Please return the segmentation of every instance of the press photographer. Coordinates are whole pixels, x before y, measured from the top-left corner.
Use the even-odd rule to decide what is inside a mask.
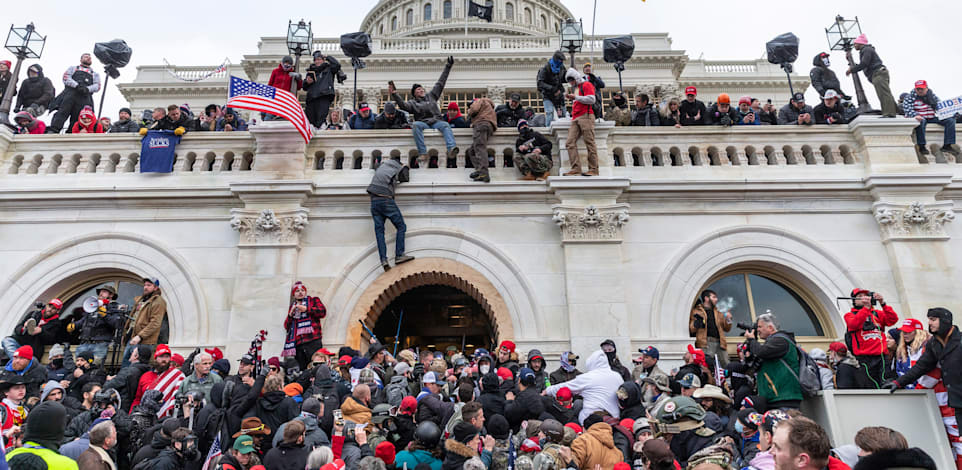
[[[779,330],[775,316],[769,313],[758,316],[755,329],[745,331],[744,336],[747,340],[749,352],[758,360],[756,378],[758,395],[764,398],[768,404],[768,409],[785,408],[798,409],[803,396],[799,378],[799,355],[793,334]]]
[[[885,303],[882,294],[855,287],[851,295],[853,307],[844,317],[847,327],[845,338],[846,345],[858,360],[859,368],[856,377],[858,388],[869,389],[879,389],[888,380],[895,377],[886,377],[886,371],[894,370],[885,360],[886,346],[885,328],[895,325],[898,321],[898,314]],[[873,308],[877,302],[882,310]]]
[[[45,305],[39,302],[35,305],[35,309],[30,312],[14,329],[13,335],[2,339],[2,346],[7,358],[13,358],[16,350],[22,346],[30,346],[38,354],[42,354],[45,347],[62,341],[64,333],[64,326],[60,318],[60,313],[63,307],[63,302],[59,299],[54,298]]]

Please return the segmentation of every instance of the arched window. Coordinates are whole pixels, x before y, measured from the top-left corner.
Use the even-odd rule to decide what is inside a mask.
[[[432,4],[428,3],[424,5],[423,12],[423,21],[430,21],[432,17]]]
[[[379,25],[378,32],[379,35],[383,35],[384,27],[383,23]]]
[[[715,291],[718,297],[718,307],[720,311],[731,311],[734,321],[751,324],[761,315],[769,311],[774,314],[782,330],[792,332],[797,336],[825,336],[825,331],[811,305],[815,302],[806,300],[807,294],[802,290],[791,285],[790,280],[780,279],[769,273],[762,273],[751,270],[739,270],[727,274],[713,281],[706,288]],[[728,334],[734,336],[740,334],[736,328]]]
[[[560,26],[558,22],[555,22],[554,27],[554,32],[556,33],[560,33]]]
[[[414,14],[413,9],[408,9],[406,13],[406,23],[405,21],[406,26],[410,26],[413,25],[414,21]]]
[[[506,20],[510,21],[514,21],[515,20],[514,15],[514,6],[512,3],[508,2],[506,5],[505,10]]]
[[[396,31],[398,26],[398,21],[397,16],[393,16],[391,20],[391,29],[392,31]]]
[[[56,297],[64,301],[64,308],[60,314],[66,323],[78,319],[85,314],[82,309],[83,301],[89,297],[97,297],[96,289],[105,284],[111,285],[118,293],[116,301],[120,304],[130,306],[134,305],[134,298],[143,295],[144,281],[128,273],[105,273],[101,275],[87,278],[82,284],[71,286]],[[165,315],[161,328],[159,342],[164,343],[168,342],[169,336],[168,319]],[[78,342],[76,335],[70,339],[74,343]]]
[[[547,30],[547,19],[545,15],[541,15],[540,17],[541,23],[541,29],[543,30]]]
[[[444,19],[448,19],[452,18],[452,4],[451,0],[445,0],[443,4],[443,15]]]
[[[525,8],[524,11],[524,20],[526,24],[531,24],[533,23],[532,14],[531,10],[529,8]]]

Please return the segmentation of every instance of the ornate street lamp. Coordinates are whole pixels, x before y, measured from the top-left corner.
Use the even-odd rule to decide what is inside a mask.
[[[301,19],[298,23],[289,22],[287,37],[287,45],[289,53],[295,56],[294,67],[294,73],[298,72],[301,55],[311,50],[313,40],[311,23]],[[292,87],[291,92],[296,94],[296,80],[292,80]]]
[[[24,27],[18,28],[11,25],[4,47],[16,56],[17,60],[11,79],[0,102],[0,123],[9,124],[9,115],[12,104],[12,98],[16,87],[20,69],[23,60],[28,58],[37,59],[41,56],[45,45],[46,37],[38,34],[35,30],[34,25],[31,23]]]
[[[862,34],[858,18],[856,16],[854,20],[848,20],[839,15],[835,19],[835,23],[824,29],[830,46],[830,50],[837,51],[845,51],[849,68],[855,65],[852,55],[853,43],[858,36]],[[852,76],[856,93],[859,114],[862,114],[873,111],[867,99],[859,77],[857,73],[853,73]]]
[[[583,34],[583,28],[581,20],[576,21],[568,17],[563,23],[560,30],[561,42],[561,46],[569,52],[571,59],[571,67],[575,69],[574,52],[580,52],[584,41]]]

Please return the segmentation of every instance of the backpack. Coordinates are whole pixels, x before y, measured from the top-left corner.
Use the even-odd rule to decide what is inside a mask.
[[[394,407],[399,407],[404,398],[410,395],[410,393],[407,381],[403,376],[395,376],[391,381],[386,388],[387,403]],[[399,377],[402,380],[394,380]]]
[[[150,459],[146,459],[142,460],[133,466],[131,470],[148,470],[154,467],[158,460],[159,460],[159,456],[155,456],[154,458]]]
[[[798,356],[799,370],[797,374],[787,363],[784,359],[779,359],[798,381],[801,387],[803,397],[808,398],[816,396],[818,391],[822,390],[821,381],[821,377],[818,364],[812,359],[810,355],[797,345],[795,345]]]

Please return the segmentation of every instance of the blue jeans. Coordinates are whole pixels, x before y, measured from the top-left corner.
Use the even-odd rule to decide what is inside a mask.
[[[122,361],[122,367],[126,367],[130,365],[130,358],[132,351],[138,346],[129,344],[125,346]],[[139,358],[140,363],[145,363],[149,362],[149,357],[147,361],[143,358]]]
[[[396,238],[395,257],[403,256],[405,251],[404,240],[406,230],[406,226],[401,213],[393,199],[379,198],[371,198],[371,212],[374,222],[375,235],[379,254],[379,259],[383,262],[387,260],[387,251],[384,232],[385,230],[385,218],[390,219],[396,230]]]
[[[82,353],[88,351],[92,353],[95,361],[99,363],[107,355],[109,342],[101,342],[99,343],[85,343],[77,346],[74,352],[74,357],[78,356]]]
[[[456,146],[455,140],[450,125],[446,122],[442,121],[438,121],[431,125],[421,121],[415,121],[412,125],[412,131],[419,155],[427,155],[427,150],[424,141],[423,132],[428,129],[432,129],[439,130],[442,134],[445,141],[446,147],[449,151]]]
[[[917,145],[926,145],[925,128],[928,123],[936,123],[941,125],[945,128],[943,145],[946,146],[956,144],[955,120],[952,118],[941,120],[937,118],[929,118],[919,124],[919,125],[915,130]]]
[[[4,337],[0,343],[8,359],[12,359],[15,355],[16,351],[21,345],[12,337]]]
[[[549,128],[552,121],[557,118],[556,110],[553,102],[548,99],[544,99],[543,101],[545,113],[545,126]]]

